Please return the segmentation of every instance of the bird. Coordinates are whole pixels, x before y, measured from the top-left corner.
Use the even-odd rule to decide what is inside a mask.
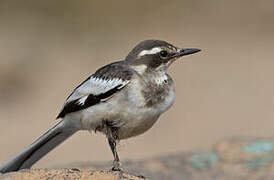
[[[133,48],[123,60],[108,64],[100,68],[77,87],[72,92],[65,101],[63,107],[56,118],[61,120],[21,152],[9,160],[0,167],[0,172],[5,173],[29,168],[49,152],[68,138],[80,130],[85,130],[104,133],[106,137],[114,158],[112,170],[121,171],[121,163],[116,148],[117,143],[121,140],[127,139],[142,134],[151,128],[158,119],[160,115],[167,111],[174,103],[175,95],[174,83],[167,71],[171,64],[181,57],[202,51],[196,48],[178,48],[164,40],[143,40]]]

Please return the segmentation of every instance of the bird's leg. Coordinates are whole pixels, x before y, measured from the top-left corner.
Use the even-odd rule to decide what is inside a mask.
[[[118,154],[116,148],[118,138],[117,133],[118,128],[112,126],[111,123],[110,123],[106,121],[106,133],[108,140],[109,145],[113,154],[114,158],[112,170],[117,171],[121,171],[120,166],[120,162]]]
[[[112,170],[116,171],[120,171],[121,170],[120,167],[120,162],[118,154],[116,148],[116,140],[112,139],[114,138],[109,138],[108,136],[108,141],[114,157],[113,165]]]

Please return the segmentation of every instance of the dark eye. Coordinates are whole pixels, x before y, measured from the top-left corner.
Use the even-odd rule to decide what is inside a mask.
[[[168,52],[165,50],[161,51],[160,52],[160,56],[165,58],[166,56],[167,58]]]

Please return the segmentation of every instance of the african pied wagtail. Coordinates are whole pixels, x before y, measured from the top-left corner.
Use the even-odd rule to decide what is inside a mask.
[[[31,167],[36,162],[54,148],[76,132],[80,130],[99,131],[105,134],[107,138],[114,157],[113,170],[119,170],[120,163],[116,148],[117,141],[139,135],[151,128],[161,114],[171,107],[174,101],[174,84],[172,79],[167,73],[168,67],[177,59],[183,56],[195,53],[200,51],[200,49],[184,49],[178,48],[164,41],[156,40],[147,40],[138,44],[127,56],[125,60],[112,63],[103,67],[98,70],[75,89],[66,100],[61,111],[57,117],[63,119],[59,123],[49,130],[24,150],[0,167],[0,172],[5,173]]]

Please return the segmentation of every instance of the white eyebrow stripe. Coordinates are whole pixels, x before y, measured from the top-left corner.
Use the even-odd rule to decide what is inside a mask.
[[[139,57],[150,54],[155,54],[161,51],[162,49],[159,47],[155,47],[149,50],[144,50],[139,53],[138,56]]]

